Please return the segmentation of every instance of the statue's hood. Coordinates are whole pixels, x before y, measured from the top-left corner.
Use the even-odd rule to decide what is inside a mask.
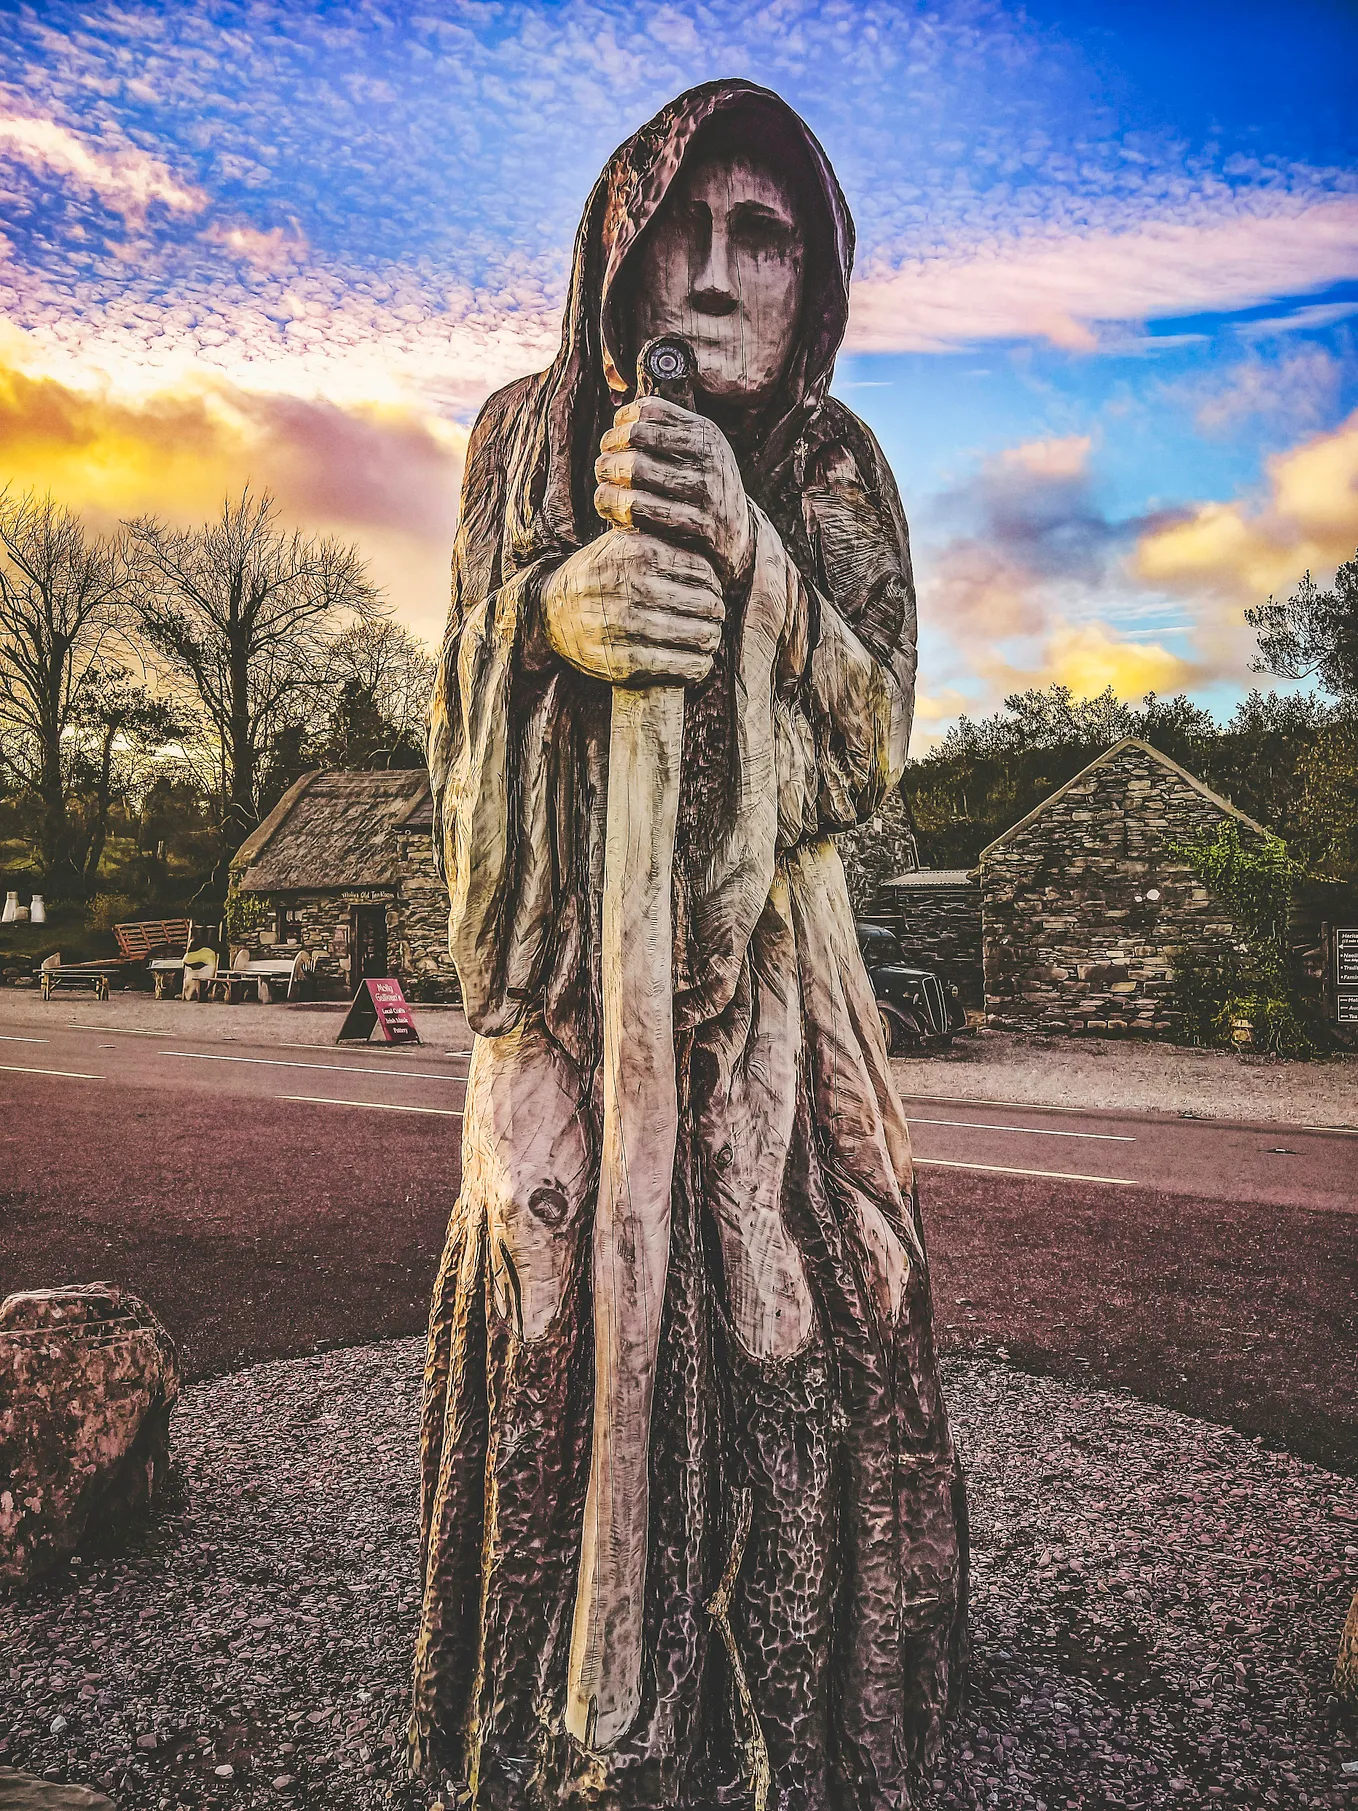
[[[774,92],[749,82],[726,79],[703,84],[674,99],[616,150],[592,190],[577,233],[560,350],[540,383],[532,448],[520,447],[512,486],[509,542],[513,564],[580,543],[599,528],[592,509],[593,467],[599,436],[635,381],[619,346],[610,300],[627,259],[666,197],[700,128],[715,115],[750,111],[753,133],[772,111],[803,145],[816,188],[804,225],[807,281],[798,338],[762,435],[755,468],[745,475],[755,491],[780,463],[826,394],[847,323],[855,229],[841,190],[821,144],[799,116]]]

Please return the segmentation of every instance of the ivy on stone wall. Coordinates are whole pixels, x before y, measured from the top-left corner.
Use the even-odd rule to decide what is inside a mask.
[[[1224,820],[1211,838],[1190,842],[1168,842],[1169,852],[1186,862],[1199,881],[1229,909],[1242,936],[1239,942],[1208,953],[1181,951],[1174,966],[1174,1001],[1182,1017],[1182,1033],[1188,1043],[1211,1046],[1241,1045],[1280,1054],[1313,1055],[1316,1046],[1306,1023],[1307,1009],[1292,973],[1287,938],[1289,906],[1305,868],[1290,856],[1282,840],[1270,834],[1245,840],[1236,821]]]
[[[225,934],[229,948],[248,944],[253,933],[269,922],[273,914],[266,900],[260,896],[241,892],[233,886],[227,895],[224,911]]]

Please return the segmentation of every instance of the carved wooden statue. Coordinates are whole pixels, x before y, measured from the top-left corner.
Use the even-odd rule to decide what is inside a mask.
[[[966,1598],[965,1495],[939,1386],[909,1144],[833,838],[871,813],[902,770],[914,697],[915,609],[905,522],[892,476],[870,431],[827,391],[847,316],[853,223],[823,151],[797,115],[767,90],[728,80],[682,95],[618,150],[595,187],[578,234],[561,348],[551,368],[493,396],[471,435],[431,751],[437,842],[451,897],[450,936],[476,1041],[466,1099],[462,1181],[431,1308],[423,1433],[424,1606],[414,1675],[414,1766],[479,1811],[588,1806],[620,1811],[903,1811],[959,1685]]]

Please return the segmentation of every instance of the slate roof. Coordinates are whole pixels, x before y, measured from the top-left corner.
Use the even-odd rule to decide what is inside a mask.
[[[1125,737],[1105,750],[1076,775],[1055,790],[1023,818],[1010,827],[981,851],[979,861],[984,862],[985,858],[1045,813],[1053,803],[1097,768],[1108,764],[1127,751],[1134,749],[1148,756],[1179,778],[1220,811],[1260,835],[1270,835],[1266,829],[1160,750],[1137,737]]]
[[[370,772],[315,771],[298,780],[239,849],[231,864],[241,889],[256,892],[321,891],[338,888],[395,886],[398,880],[397,829],[427,829],[433,817],[428,773],[423,769]]]
[[[966,886],[970,883],[971,871],[963,868],[951,869],[921,869],[907,872],[881,882],[882,887],[896,889],[929,889]]]

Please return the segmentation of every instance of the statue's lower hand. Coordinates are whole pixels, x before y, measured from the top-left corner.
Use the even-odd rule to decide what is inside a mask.
[[[595,473],[598,484],[594,504],[600,516],[618,526],[643,529],[700,549],[711,561],[724,586],[731,587],[746,577],[755,547],[750,510],[734,451],[720,429],[706,418],[659,397],[646,397],[621,409],[601,440]]]
[[[542,590],[543,626],[551,648],[580,671],[613,685],[694,684],[706,680],[720,642],[725,613],[722,588],[708,558],[645,533],[613,529],[573,554],[548,579]]]

